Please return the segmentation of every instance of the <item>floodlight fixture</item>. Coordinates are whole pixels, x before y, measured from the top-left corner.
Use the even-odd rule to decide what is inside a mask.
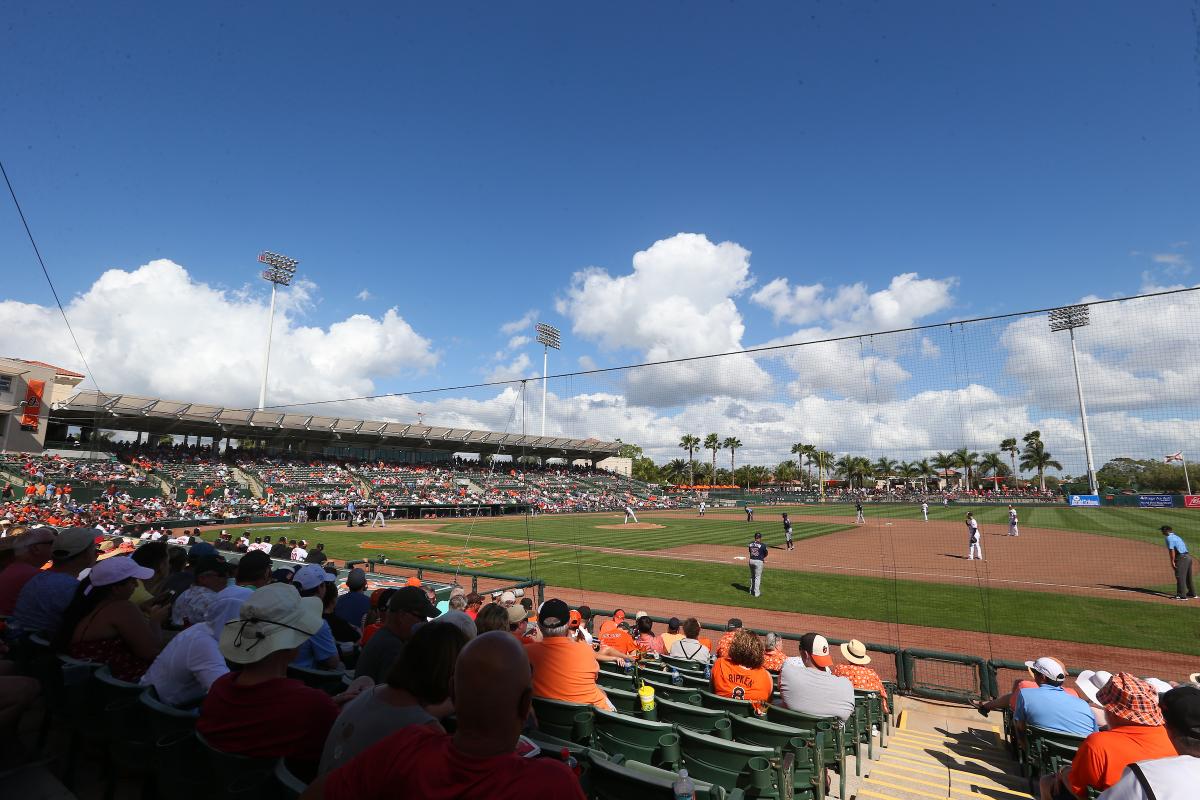
[[[1090,325],[1090,309],[1088,305],[1082,304],[1053,309],[1049,313],[1049,325],[1051,332],[1069,331],[1071,350],[1085,452],[1089,489],[1092,495],[1099,494],[1090,439],[1086,408],[1078,364],[1074,330]]]
[[[543,388],[542,405],[541,436],[545,437],[545,424],[548,368],[548,350],[552,348],[556,350],[561,350],[561,331],[557,328],[548,324],[538,322],[535,326],[536,340],[544,346],[543,361]]]
[[[263,375],[260,390],[258,407],[261,411],[265,405],[274,314],[277,287],[290,285],[295,273],[298,260],[272,251],[261,251],[257,260],[268,267],[260,275],[272,285],[270,308],[266,340]]]

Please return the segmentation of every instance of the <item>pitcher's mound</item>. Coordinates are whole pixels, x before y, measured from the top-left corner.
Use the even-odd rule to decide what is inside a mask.
[[[593,526],[600,529],[627,530],[641,530],[660,529],[666,527],[662,525],[651,523],[640,522],[636,523]]]

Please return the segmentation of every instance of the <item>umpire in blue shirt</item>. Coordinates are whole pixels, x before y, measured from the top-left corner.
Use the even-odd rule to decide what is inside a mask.
[[[751,595],[756,597],[761,596],[761,582],[764,563],[768,555],[768,548],[762,541],[762,533],[755,533],[753,542],[748,547],[751,582],[750,591]]]
[[[1169,525],[1164,525],[1160,529],[1164,536],[1174,572],[1177,585],[1176,600],[1192,599],[1196,598],[1191,567],[1192,560],[1187,547],[1182,538],[1177,535]]]

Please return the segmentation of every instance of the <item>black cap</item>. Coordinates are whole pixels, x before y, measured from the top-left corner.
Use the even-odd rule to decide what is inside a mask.
[[[430,602],[424,590],[420,587],[404,586],[396,590],[389,600],[388,605],[389,613],[401,611],[406,611],[425,618],[432,618],[438,616],[440,612]]]
[[[727,630],[731,630],[730,631],[742,628],[744,623],[738,618],[729,618],[727,625]]]
[[[1161,532],[1166,533],[1172,531],[1172,528],[1168,525],[1163,525],[1160,529]]]
[[[668,624],[669,630],[674,631],[679,629],[681,625],[681,621],[677,617],[673,617],[669,619]]]
[[[1200,738],[1200,688],[1185,685],[1173,689],[1163,694],[1159,701],[1166,725],[1175,732],[1194,738]]]
[[[761,532],[756,532],[754,535],[754,539],[758,540],[762,538],[762,536]]]
[[[538,624],[550,628],[556,628],[569,623],[569,608],[565,602],[559,599],[551,599],[544,602],[538,613]]]

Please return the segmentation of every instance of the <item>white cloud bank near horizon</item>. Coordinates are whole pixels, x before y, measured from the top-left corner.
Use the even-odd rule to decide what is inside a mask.
[[[593,267],[577,271],[556,302],[579,342],[651,361],[735,351],[733,356],[551,381],[546,433],[637,442],[659,461],[686,455],[676,446],[682,434],[737,436],[744,444],[737,463],[776,463],[786,458],[792,442],[810,442],[835,452],[908,459],[962,446],[991,451],[1004,438],[1040,428],[1051,451],[1076,475],[1082,470],[1082,448],[1066,336],[1048,334],[1042,315],[972,331],[974,347],[964,349],[942,334],[855,338],[745,355],[745,312],[770,313],[779,325],[795,328],[769,344],[804,342],[911,325],[951,308],[956,280],[900,273],[878,290],[861,283],[829,288],[779,276],[756,288],[748,250],[735,242],[714,243],[701,234],[677,234],[634,254],[628,273]],[[67,311],[103,390],[250,407],[257,399],[268,305],[261,293],[217,288],[196,280],[180,265],[161,259],[131,270],[110,269],[67,304]],[[1091,425],[1098,466],[1115,455],[1159,457],[1200,439],[1200,296],[1187,294],[1094,307],[1095,325],[1079,333],[1080,365],[1092,401]],[[414,330],[395,307],[378,316],[355,314],[320,327],[305,323],[306,314],[319,299],[316,285],[302,281],[279,295],[271,362],[271,402],[296,403],[373,394],[440,365],[434,338]],[[320,412],[413,422],[420,411],[431,424],[536,433],[540,421],[540,386],[530,382],[524,403],[515,384],[483,390],[346,402],[322,407]],[[0,300],[0,325],[6,332],[6,354],[81,367],[55,307]],[[529,377],[528,330],[538,313],[534,310],[498,326],[501,348],[490,357],[489,377],[498,381]],[[966,377],[952,375],[959,350],[984,362]],[[581,365],[594,366],[593,353],[572,354]]]

